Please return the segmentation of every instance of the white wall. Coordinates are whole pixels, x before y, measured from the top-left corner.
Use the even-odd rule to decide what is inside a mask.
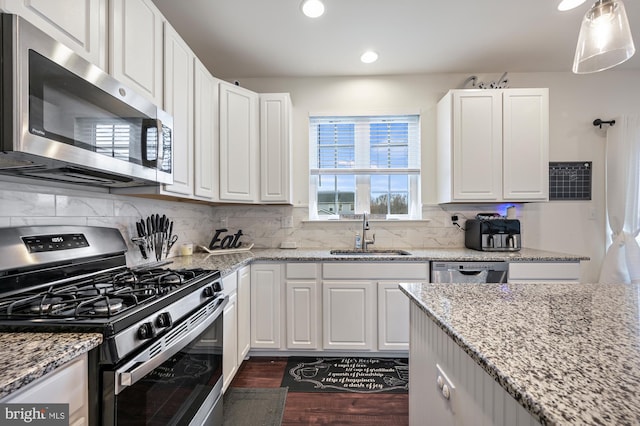
[[[593,200],[585,202],[564,202],[534,203],[518,206],[523,226],[523,242],[527,247],[589,256],[592,260],[584,265],[583,280],[596,281],[605,246],[604,156],[605,132],[591,125],[595,118],[610,119],[621,113],[640,113],[640,98],[636,95],[640,82],[640,72],[611,71],[589,75],[575,75],[571,73],[509,73],[509,87],[548,87],[550,91],[550,161],[593,161]],[[471,74],[314,78],[258,78],[241,80],[241,85],[258,92],[291,92],[293,107],[294,204],[303,207],[308,205],[308,115],[316,113],[421,112],[421,120],[423,183],[422,188],[423,203],[432,206],[435,202],[435,109],[437,101],[451,88],[460,88]],[[499,79],[502,73],[490,74],[478,74],[478,80],[486,82]],[[443,208],[448,211],[474,210],[473,206],[451,206]],[[445,221],[444,226],[452,226]]]

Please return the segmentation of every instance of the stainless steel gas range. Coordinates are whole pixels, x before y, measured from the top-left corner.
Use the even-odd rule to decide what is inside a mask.
[[[73,226],[0,227],[0,331],[100,332],[104,338],[103,344],[89,353],[90,424],[117,425],[222,424],[222,313],[227,300],[222,291],[219,272],[200,269],[172,269],[168,263],[138,268],[126,268],[125,254],[127,247],[119,231],[113,228]]]

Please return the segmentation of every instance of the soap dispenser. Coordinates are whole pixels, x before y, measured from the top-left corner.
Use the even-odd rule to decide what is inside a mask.
[[[355,236],[355,240],[354,247],[356,249],[361,249],[362,245],[361,237],[360,233],[357,232]]]

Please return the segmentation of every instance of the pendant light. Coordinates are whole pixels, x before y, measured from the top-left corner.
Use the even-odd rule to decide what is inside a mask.
[[[573,66],[573,72],[579,74],[596,72],[605,70],[624,62],[633,56],[635,49],[625,9],[621,0],[598,0],[584,16],[580,30]]]

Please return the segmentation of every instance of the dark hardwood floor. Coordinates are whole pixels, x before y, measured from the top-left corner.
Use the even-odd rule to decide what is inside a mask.
[[[288,392],[282,426],[303,425],[386,425],[408,425],[408,394],[381,393],[377,394],[333,393],[314,392],[312,393]],[[265,388],[280,387],[288,358],[253,357],[243,363],[230,386],[235,387]]]

